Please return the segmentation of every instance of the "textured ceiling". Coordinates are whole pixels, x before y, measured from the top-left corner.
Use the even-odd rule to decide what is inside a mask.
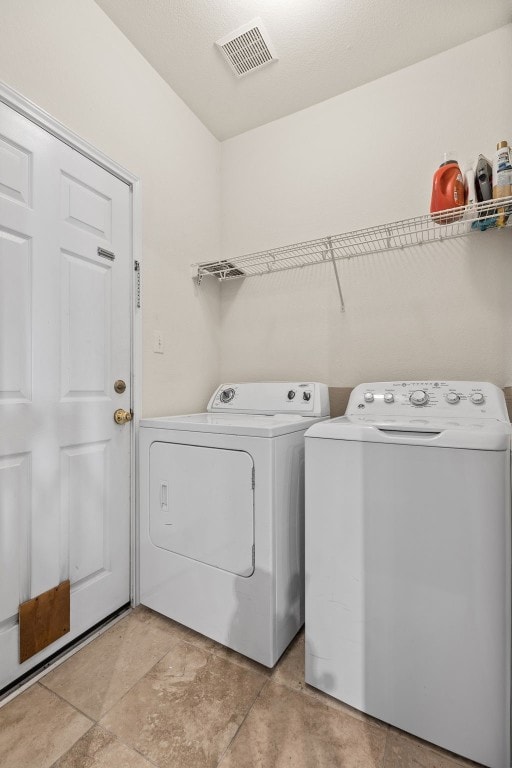
[[[222,140],[312,105],[467,41],[512,21],[512,0],[95,0],[98,4],[151,64],[214,134]],[[235,77],[214,42],[257,16],[261,17],[276,48],[279,61],[239,79]]]

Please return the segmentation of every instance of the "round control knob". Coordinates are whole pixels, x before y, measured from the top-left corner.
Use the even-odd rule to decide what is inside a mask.
[[[454,392],[449,392],[446,396],[446,401],[450,404],[455,404],[459,402],[460,398],[458,394]]]
[[[303,400],[306,401],[310,401],[311,397],[311,393],[312,392],[307,391],[303,392]]]
[[[289,390],[287,396],[289,400],[293,400],[295,398],[296,392],[293,390]]]
[[[421,390],[417,390],[412,393],[410,397],[410,401],[413,405],[420,406],[427,404],[429,399],[428,395],[425,391]]]
[[[471,395],[471,402],[475,404],[479,405],[484,403],[484,395],[481,393],[475,393]]]
[[[370,403],[374,401],[374,397],[373,393],[369,392],[365,392],[364,395],[364,401]]]
[[[394,397],[393,393],[389,392],[386,392],[384,395],[384,401],[387,403],[393,403],[394,401]]]
[[[220,399],[222,403],[227,403],[231,401],[234,397],[235,395],[235,390],[232,388],[228,388],[226,389],[221,391],[220,395]]]

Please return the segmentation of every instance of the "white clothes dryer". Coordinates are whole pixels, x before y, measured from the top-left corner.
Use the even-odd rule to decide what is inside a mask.
[[[225,383],[214,393],[204,414],[141,419],[139,439],[140,471],[140,597],[141,603],[271,668],[304,623],[304,431],[315,422],[329,415],[328,388],[321,383]]]
[[[511,545],[510,425],[502,391],[490,383],[413,381],[362,384],[352,391],[345,416],[313,426],[306,434],[306,682],[354,707],[424,739],[491,768],[510,767]]]

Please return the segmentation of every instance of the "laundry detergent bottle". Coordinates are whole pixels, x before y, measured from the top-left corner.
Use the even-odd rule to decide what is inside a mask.
[[[449,210],[463,207],[465,203],[465,191],[464,178],[460,168],[456,160],[449,154],[445,154],[443,162],[434,174],[432,188],[432,192],[430,210],[433,220],[439,224],[447,224],[452,223],[462,218],[463,211],[440,215],[437,212]]]

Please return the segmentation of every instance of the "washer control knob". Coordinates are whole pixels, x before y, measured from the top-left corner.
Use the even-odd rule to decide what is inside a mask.
[[[471,402],[478,405],[483,404],[485,400],[484,395],[481,393],[475,393],[471,395]]]
[[[450,404],[455,404],[459,402],[460,401],[460,397],[457,393],[453,392],[449,392],[446,396],[446,401]]]
[[[294,390],[289,390],[287,396],[289,401],[293,400],[295,397],[296,393]]]
[[[374,401],[374,396],[372,392],[365,392],[364,395],[364,401],[370,403]]]
[[[394,394],[390,392],[386,392],[384,395],[384,402],[389,403],[393,403],[394,401]]]
[[[303,400],[306,401],[310,401],[311,397],[311,392],[307,391],[304,391],[303,394]]]
[[[235,390],[232,388],[228,388],[226,389],[221,391],[220,395],[220,399],[222,403],[227,403],[231,401],[234,397],[235,395]]]
[[[428,395],[425,391],[421,390],[417,390],[412,393],[410,397],[410,401],[413,405],[420,406],[427,404],[429,399]]]

